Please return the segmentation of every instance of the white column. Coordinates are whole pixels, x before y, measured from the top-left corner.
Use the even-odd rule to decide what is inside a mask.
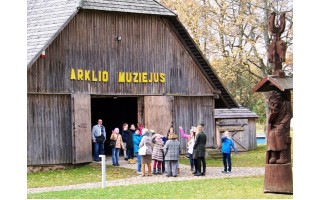
[[[106,166],[105,155],[99,155],[99,158],[100,156],[102,160],[101,165],[102,179],[102,188],[105,188],[106,186]]]

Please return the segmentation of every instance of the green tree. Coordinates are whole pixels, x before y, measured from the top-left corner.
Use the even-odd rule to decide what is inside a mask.
[[[284,70],[293,69],[292,61],[292,33],[293,25],[292,0],[190,0],[161,0],[160,2],[177,13],[179,18],[185,26],[197,44],[209,60],[221,79],[235,99],[241,105],[247,107],[260,115],[261,119],[265,120],[267,111],[265,94],[257,93],[252,93],[252,88],[263,78],[271,73],[271,66],[267,61],[267,48],[271,40],[268,30],[268,16],[272,11],[277,13],[286,12],[286,18],[287,26],[282,39],[288,44],[287,55],[287,60],[284,64]]]

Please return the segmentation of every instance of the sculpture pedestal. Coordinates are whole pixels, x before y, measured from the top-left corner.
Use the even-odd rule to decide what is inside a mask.
[[[289,164],[266,164],[265,168],[264,189],[264,193],[282,193],[293,194],[293,185],[292,168],[291,163],[287,163]]]

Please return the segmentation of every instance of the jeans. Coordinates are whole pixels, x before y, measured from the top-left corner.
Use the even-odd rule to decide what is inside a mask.
[[[191,169],[195,168],[194,167],[193,155],[189,153],[189,160]]]
[[[134,152],[133,148],[127,148],[127,153],[128,159],[133,159],[134,157]]]
[[[227,171],[227,161],[228,163],[228,171],[231,172],[231,157],[229,153],[223,153],[223,157],[224,171]]]
[[[137,151],[135,154],[137,158],[137,171],[140,172],[141,172],[141,155],[137,154],[139,153]]]
[[[104,155],[105,151],[104,153],[104,143],[99,143],[95,142],[94,145],[94,160],[96,161],[100,161],[99,155]]]
[[[113,149],[112,147],[112,160],[113,164],[119,164],[119,158],[120,148],[118,148],[114,147]]]

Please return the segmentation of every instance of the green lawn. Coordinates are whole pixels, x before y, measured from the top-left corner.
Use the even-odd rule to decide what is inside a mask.
[[[81,190],[73,190],[32,194],[28,194],[28,199],[89,199],[114,199],[118,198],[123,199],[178,199],[235,199],[292,199],[293,195],[274,194],[268,193],[263,193],[263,176],[257,177],[228,178],[220,179],[197,180],[185,181],[179,181],[163,183],[144,184],[138,185],[124,186],[108,187],[104,189],[100,188]]]
[[[61,170],[53,171],[42,172],[32,173],[28,173],[27,178],[27,187],[30,188],[45,187],[66,185],[79,184],[84,183],[97,182],[101,181],[101,164],[88,164],[86,165],[78,166],[73,168]],[[135,176],[139,176],[138,175],[135,170],[128,169],[116,167],[107,164],[107,180],[121,179]]]
[[[87,165],[78,166],[74,168],[55,171],[40,172],[34,173],[28,173],[27,178],[27,188],[45,187],[67,185],[101,181],[101,164],[89,164]],[[264,167],[265,157],[265,153],[266,145],[259,145],[257,149],[253,151],[245,152],[240,152],[236,155],[232,154],[232,163],[234,167]],[[131,177],[137,175],[135,170],[120,168],[108,165],[107,166],[107,180],[111,180]],[[208,167],[222,167],[222,160],[217,160],[207,159],[206,162]],[[179,163],[189,165],[189,159],[181,159]]]
[[[265,163],[265,161],[266,145],[258,145],[256,150],[254,150],[246,152],[240,152],[237,154],[232,153],[232,166],[235,167],[264,167]],[[208,167],[222,167],[223,165],[222,160],[220,160],[206,159],[207,168]],[[189,159],[184,158],[186,159],[183,159],[179,160],[179,163],[185,164],[189,165]]]

